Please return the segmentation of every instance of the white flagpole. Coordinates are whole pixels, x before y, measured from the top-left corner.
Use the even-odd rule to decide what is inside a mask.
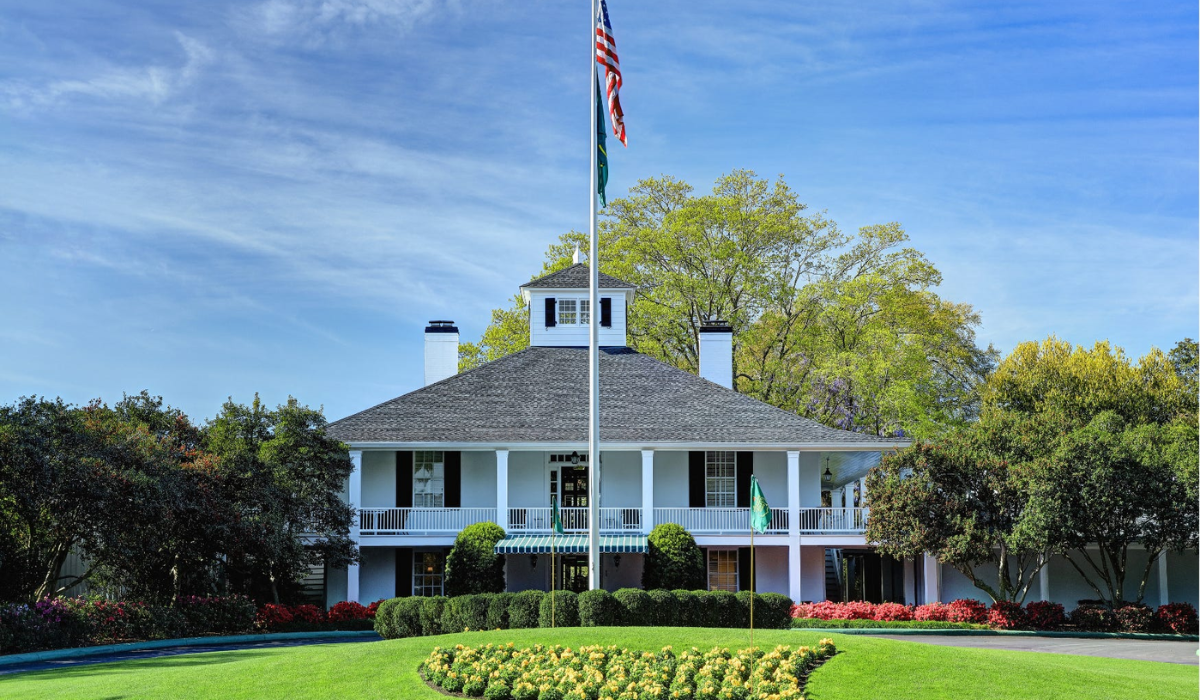
[[[589,35],[589,83],[587,87],[590,121],[590,225],[589,260],[589,432],[588,465],[589,589],[600,589],[598,506],[600,485],[599,408],[598,299],[597,204],[597,129],[596,82],[597,78],[596,37],[597,0],[591,0],[591,9]]]

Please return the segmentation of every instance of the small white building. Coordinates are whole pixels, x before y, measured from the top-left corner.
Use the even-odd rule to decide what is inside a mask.
[[[601,585],[608,590],[640,586],[647,533],[658,523],[677,523],[687,528],[705,552],[710,589],[743,590],[749,587],[749,477],[756,474],[773,511],[769,532],[755,537],[755,588],[788,595],[795,600],[856,599],[920,603],[980,595],[964,578],[929,557],[901,562],[875,553],[862,535],[869,515],[864,476],[885,451],[907,446],[908,442],[834,429],[737,393],[732,388],[732,329],[718,320],[702,326],[699,377],[627,348],[626,315],[635,287],[601,273],[600,306],[601,459],[600,477]],[[434,321],[426,328],[425,387],[330,424],[328,434],[350,445],[354,469],[345,495],[360,513],[352,535],[361,549],[361,564],[327,574],[327,600],[371,601],[395,596],[442,594],[445,556],[461,528],[483,520],[498,523],[508,535],[496,549],[505,555],[508,590],[551,588],[549,545],[551,498],[558,498],[567,535],[557,537],[556,579],[560,587],[582,591],[587,585],[588,481],[595,475],[587,463],[588,389],[588,267],[580,263],[522,286],[530,313],[530,348],[458,374],[458,331],[451,321]],[[1051,566],[1042,580],[1041,597],[1050,598],[1050,581],[1062,576],[1061,601],[1070,609],[1085,593],[1061,567]],[[1179,573],[1194,584],[1173,598],[1195,602],[1196,556],[1187,556]],[[1166,595],[1165,583],[1151,599]]]

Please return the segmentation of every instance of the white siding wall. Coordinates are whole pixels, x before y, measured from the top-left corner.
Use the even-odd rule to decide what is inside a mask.
[[[496,456],[494,451],[463,451],[462,456],[462,470],[461,489],[462,507],[496,507]],[[510,452],[510,465],[512,457]]]
[[[539,555],[537,568],[530,567],[530,555],[507,555],[506,560],[506,571],[507,591],[518,592],[526,590],[548,590],[550,556],[546,555]]]
[[[788,547],[756,546],[754,554],[755,558],[755,585],[759,593],[777,593],[785,595],[789,594],[788,565]]]
[[[364,451],[362,461],[362,507],[394,507],[396,503],[396,456],[394,451]]]
[[[509,507],[545,507],[549,505],[547,496],[548,480],[545,458],[542,452],[509,452]]]
[[[821,468],[820,453],[812,452],[800,452],[799,457],[800,487],[800,507],[821,507]]]
[[[326,575],[326,603],[330,606],[347,599],[347,572],[345,568],[336,569],[328,568]],[[366,603],[368,604],[374,601],[374,598]]]
[[[552,296],[557,299],[566,298],[586,299],[588,295],[586,289],[573,294],[540,292],[532,292],[530,306],[530,344],[534,346],[587,347],[589,339],[589,330],[587,325],[575,325],[569,326],[559,325],[549,328],[545,327],[545,298]],[[626,314],[624,294],[611,295],[601,292],[600,298],[612,298],[612,326],[608,328],[603,327],[599,328],[599,345],[604,346],[626,346]]]
[[[644,556],[639,554],[622,554],[620,567],[615,566],[615,557],[610,554],[604,554],[601,558],[602,569],[601,573],[603,588],[611,592],[624,588],[641,588],[641,578],[644,562]]]
[[[770,507],[775,508],[784,508],[788,507],[787,470],[786,452],[755,452],[753,459],[753,472],[758,480]],[[803,454],[801,458],[803,463]]]
[[[654,504],[655,508],[689,507],[688,474],[688,453],[684,451],[656,451],[654,457]]]
[[[379,599],[395,597],[396,585],[395,577],[396,569],[395,549],[390,547],[362,547],[360,551],[362,560],[360,564],[360,594],[359,599],[364,605]]]
[[[1186,602],[1191,604],[1195,607],[1200,607],[1200,591],[1198,591],[1197,582],[1200,577],[1200,559],[1194,551],[1190,551],[1182,553],[1169,553],[1167,559],[1170,602]],[[1157,596],[1157,580],[1151,582],[1156,598]]]
[[[825,548],[818,546],[801,546],[801,555],[802,574],[801,581],[801,598],[806,601],[817,601],[826,600],[825,587]]]
[[[641,452],[605,452],[601,454],[603,458],[601,473],[601,507],[641,507]]]

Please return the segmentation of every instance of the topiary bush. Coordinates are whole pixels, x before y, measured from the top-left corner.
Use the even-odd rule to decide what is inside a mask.
[[[676,600],[677,612],[675,626],[688,627],[694,627],[703,626],[705,617],[701,601],[696,591],[679,589],[671,591]]]
[[[1055,630],[1061,627],[1066,619],[1064,608],[1061,604],[1048,601],[1036,601],[1026,604],[1026,613],[1029,624],[1033,629],[1042,631]]]
[[[377,606],[374,624],[375,632],[384,639],[393,639],[399,637],[392,615],[393,609],[400,603],[401,598],[391,598],[383,601]]]
[[[426,636],[438,635],[444,632],[442,625],[447,599],[443,596],[432,596],[421,598],[419,617],[420,621],[421,635]]]
[[[643,626],[651,623],[647,622],[652,615],[652,602],[648,594],[641,589],[623,588],[613,594],[616,601],[619,605],[618,619],[617,624],[624,626]]]
[[[706,587],[707,579],[703,554],[690,533],[680,525],[667,523],[656,526],[648,537],[648,547],[642,575],[642,588],[647,590],[658,589],[700,589]]]
[[[680,608],[678,599],[672,591],[660,589],[646,591],[651,601],[651,616],[648,623],[657,626],[684,626],[680,619]]]
[[[578,595],[578,610],[580,625],[584,627],[612,626],[617,624],[620,617],[621,607],[616,598],[606,590],[598,589],[583,592]]]
[[[421,620],[421,611],[426,599],[421,597],[406,597],[398,599],[398,603],[392,608],[391,616],[393,620],[392,624],[396,637],[403,638],[420,636],[424,633]]]
[[[776,593],[765,593],[759,595],[755,602],[755,624],[763,628],[786,629],[790,627],[791,621],[790,611],[794,602],[787,596]]]
[[[540,607],[542,599],[546,594],[537,590],[527,590],[515,594],[510,602],[508,611],[509,629],[539,628]]]
[[[576,627],[580,626],[578,603],[578,595],[572,591],[556,591],[552,594],[544,594],[540,602],[538,626],[543,628],[556,627]]]
[[[487,629],[510,629],[509,616],[509,608],[515,593],[504,592],[489,596],[489,601],[487,613]]]
[[[487,619],[490,594],[468,594],[447,599],[442,620],[442,629],[447,632],[456,632],[487,629],[488,623]]]
[[[505,588],[504,567],[504,557],[495,553],[495,546],[505,535],[505,530],[495,523],[481,522],[466,527],[458,535],[446,561],[445,590],[447,596],[457,596],[471,594],[503,592]]]

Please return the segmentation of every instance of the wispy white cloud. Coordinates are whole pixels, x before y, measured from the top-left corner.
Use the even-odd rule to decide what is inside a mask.
[[[364,31],[382,30],[394,35],[407,33],[423,22],[439,14],[460,11],[460,2],[456,0],[266,0],[248,7],[235,9],[232,14],[234,24],[244,33],[270,41],[293,42],[310,47],[346,40]]]

